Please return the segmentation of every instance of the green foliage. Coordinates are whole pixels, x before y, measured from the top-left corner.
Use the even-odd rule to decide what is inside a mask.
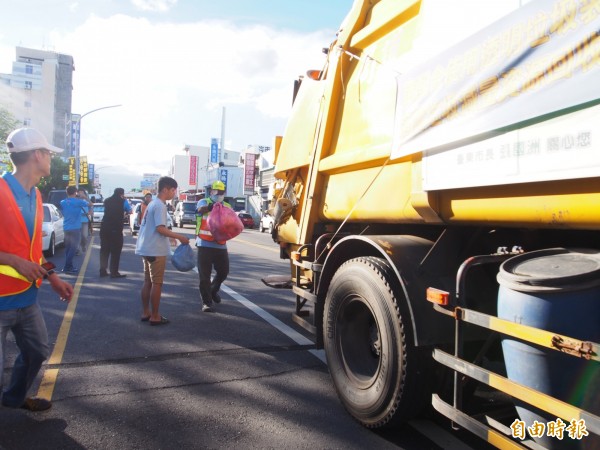
[[[5,108],[0,105],[0,174],[2,170],[13,171],[13,166],[8,154],[5,144],[7,136],[15,129],[21,126],[20,122]],[[63,179],[63,175],[67,175],[69,172],[68,162],[59,157],[53,157],[51,161],[51,175],[41,179],[38,187],[44,196],[52,189],[65,189],[69,182]],[[94,192],[90,185],[81,185],[80,187],[85,189],[89,192]]]
[[[11,171],[13,167],[11,162],[9,158],[7,149],[5,145],[6,139],[10,132],[19,127],[20,123],[7,109],[0,105],[0,166],[6,165],[8,166],[6,170]]]
[[[64,189],[68,186],[68,181],[62,179],[63,174],[68,174],[69,168],[68,162],[59,157],[53,157],[51,160],[51,176],[42,178],[38,186],[38,187],[44,196],[52,189]]]

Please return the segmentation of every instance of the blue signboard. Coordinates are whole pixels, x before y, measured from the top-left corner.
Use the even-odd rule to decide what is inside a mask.
[[[218,163],[219,158],[218,153],[218,140],[215,138],[211,138],[211,143],[210,162],[213,163]]]
[[[91,185],[94,185],[95,175],[95,164],[91,163],[88,163],[88,176],[89,182],[87,182]]]
[[[228,173],[227,169],[220,169],[219,174],[219,180],[223,182],[227,188],[227,183]]]
[[[71,114],[71,118],[70,141],[70,155],[74,157],[79,154],[80,138],[80,122],[81,116],[78,114]]]

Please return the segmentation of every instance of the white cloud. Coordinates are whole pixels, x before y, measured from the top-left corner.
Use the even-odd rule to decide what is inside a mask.
[[[302,34],[269,29],[263,26],[240,27],[226,21],[207,21],[184,24],[160,23],[154,24],[146,19],[120,15],[107,18],[91,17],[71,33],[54,33],[51,37],[53,46],[61,52],[73,55],[75,63],[73,101],[73,111],[81,114],[105,105],[123,104],[122,107],[98,112],[83,119],[81,137],[82,153],[99,166],[124,166],[139,173],[148,172],[167,173],[172,155],[180,153],[184,144],[209,145],[210,137],[220,137],[222,107],[227,107],[226,141],[232,150],[239,151],[251,143],[270,145],[274,136],[281,133],[290,108],[293,80],[310,68],[320,68],[325,60],[320,50],[334,37],[324,33]]]
[[[177,0],[131,0],[131,3],[137,8],[144,11],[152,11],[165,12],[172,8],[177,2]]]

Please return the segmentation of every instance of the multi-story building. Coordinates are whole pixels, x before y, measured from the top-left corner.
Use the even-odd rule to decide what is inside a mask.
[[[25,126],[29,126],[37,129],[41,132],[55,145],[61,148],[66,148],[65,135],[66,120],[70,117],[72,98],[74,62],[72,56],[49,51],[39,50],[20,47],[16,47],[16,61],[13,62],[11,74],[0,74],[0,96],[2,105],[10,112]]]
[[[226,149],[222,152],[220,163],[210,163],[210,147],[205,146],[185,145],[183,149],[184,154],[176,155],[172,157],[169,175],[178,182],[180,197],[199,193],[203,193],[204,188],[209,184],[218,179],[227,178],[228,195],[237,196],[243,195],[243,187],[238,187],[238,179],[241,179],[241,174],[237,175],[242,169],[238,167],[240,158],[240,152],[231,151]]]

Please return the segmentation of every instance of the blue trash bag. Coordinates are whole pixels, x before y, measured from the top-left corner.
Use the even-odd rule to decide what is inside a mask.
[[[175,250],[172,256],[171,261],[173,265],[178,271],[185,272],[192,270],[196,265],[196,256],[194,251],[190,245],[180,244]]]

